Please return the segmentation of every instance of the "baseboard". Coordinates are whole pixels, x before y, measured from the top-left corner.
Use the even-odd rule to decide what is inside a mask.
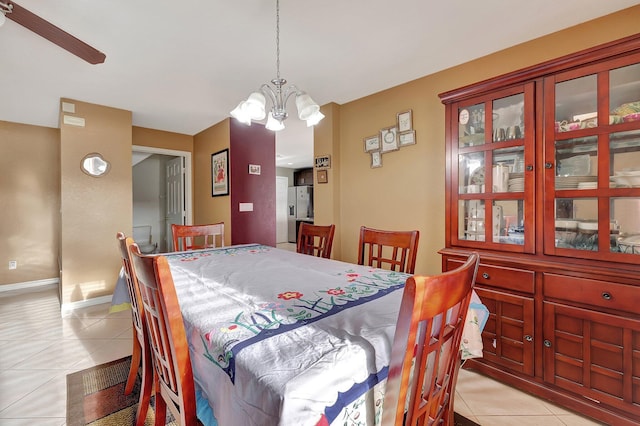
[[[33,281],[10,284],[0,285],[0,293],[3,292],[17,290],[31,289],[39,287],[59,286],[60,281],[59,278],[46,279]],[[108,295],[76,302],[67,303],[61,304],[61,316],[67,316],[75,310],[99,304],[111,303],[112,299],[112,295]]]
[[[107,303],[111,303],[112,299],[112,295],[107,295],[86,300],[68,303],[61,304],[61,314],[63,317],[69,315],[75,310],[88,307],[90,306],[103,304]]]
[[[59,278],[51,278],[49,279],[45,279],[25,282],[10,284],[0,285],[0,292],[8,291],[25,289],[37,287],[44,287],[48,286],[59,285]]]

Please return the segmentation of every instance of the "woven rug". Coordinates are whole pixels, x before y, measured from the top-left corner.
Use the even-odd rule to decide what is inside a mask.
[[[67,375],[67,426],[123,426],[134,425],[140,389],[140,374],[131,393],[125,396],[124,391],[131,361],[131,356],[123,358]],[[154,411],[154,398],[152,395],[151,403],[144,426],[153,426],[155,418]],[[167,425],[178,426],[171,414],[167,412]]]
[[[131,394],[127,396],[123,395],[131,360],[131,356],[113,361],[67,375],[67,426],[126,426],[134,424],[140,388],[140,375]],[[479,426],[478,424],[456,413],[455,418],[455,426]],[[152,396],[150,408],[145,421],[145,426],[153,426],[155,417],[153,408],[155,400]],[[167,413],[167,425],[178,426],[169,412]]]

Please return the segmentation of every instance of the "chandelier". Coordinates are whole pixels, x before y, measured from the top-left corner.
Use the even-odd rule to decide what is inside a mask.
[[[284,121],[287,117],[286,105],[288,100],[295,94],[297,111],[299,119],[306,121],[308,127],[316,124],[324,118],[319,107],[306,92],[300,90],[294,85],[285,86],[287,82],[280,76],[279,15],[279,0],[276,0],[276,78],[271,80],[271,84],[266,83],[261,86],[259,90],[251,93],[247,99],[239,103],[237,107],[231,112],[231,116],[245,124],[250,125],[252,121],[263,120],[266,116],[266,100],[268,96],[272,106],[267,119],[266,128],[275,131],[284,129]]]

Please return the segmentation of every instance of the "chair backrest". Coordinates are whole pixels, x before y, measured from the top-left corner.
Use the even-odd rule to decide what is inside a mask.
[[[299,253],[326,258],[330,258],[335,228],[334,224],[324,226],[322,225],[313,225],[302,221],[300,224],[297,243],[296,250]]]
[[[362,226],[360,230],[358,264],[382,268],[386,266],[393,271],[405,272],[413,274],[415,270],[415,266],[419,237],[419,230],[407,231],[390,231],[373,229]]]
[[[123,232],[117,232],[117,238],[119,242],[119,247],[123,265],[124,273],[131,304],[132,316],[132,320],[138,339],[144,350],[148,345],[146,334],[146,329],[144,323],[144,311],[141,303],[141,299],[139,287],[132,270],[129,252],[129,246],[134,243],[133,239],[125,236]]]
[[[383,406],[382,425],[415,425],[448,424],[453,425],[453,403],[458,372],[461,361],[460,343],[479,261],[479,254],[473,253],[462,266],[454,270],[433,276],[412,276],[408,278],[404,290],[393,343]]]
[[[154,381],[156,393],[155,404],[156,424],[165,424],[166,409],[169,408],[180,425],[197,425],[195,392],[192,368],[183,320],[178,302],[174,284],[167,260],[164,256],[146,256],[141,254],[135,243],[130,246],[133,269],[139,284],[155,369]]]
[[[207,248],[216,247],[224,247],[224,222],[202,225],[184,225],[172,224],[173,247],[174,251],[183,251]]]

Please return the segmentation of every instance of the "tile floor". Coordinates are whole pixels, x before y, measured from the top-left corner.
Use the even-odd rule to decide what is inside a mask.
[[[102,304],[76,311],[69,317],[61,318],[56,286],[0,292],[0,426],[60,426],[66,424],[66,374],[131,354],[132,327],[129,310],[109,315],[109,304]],[[455,402],[455,410],[482,425],[592,425],[597,424],[572,413],[475,373],[461,369]]]

